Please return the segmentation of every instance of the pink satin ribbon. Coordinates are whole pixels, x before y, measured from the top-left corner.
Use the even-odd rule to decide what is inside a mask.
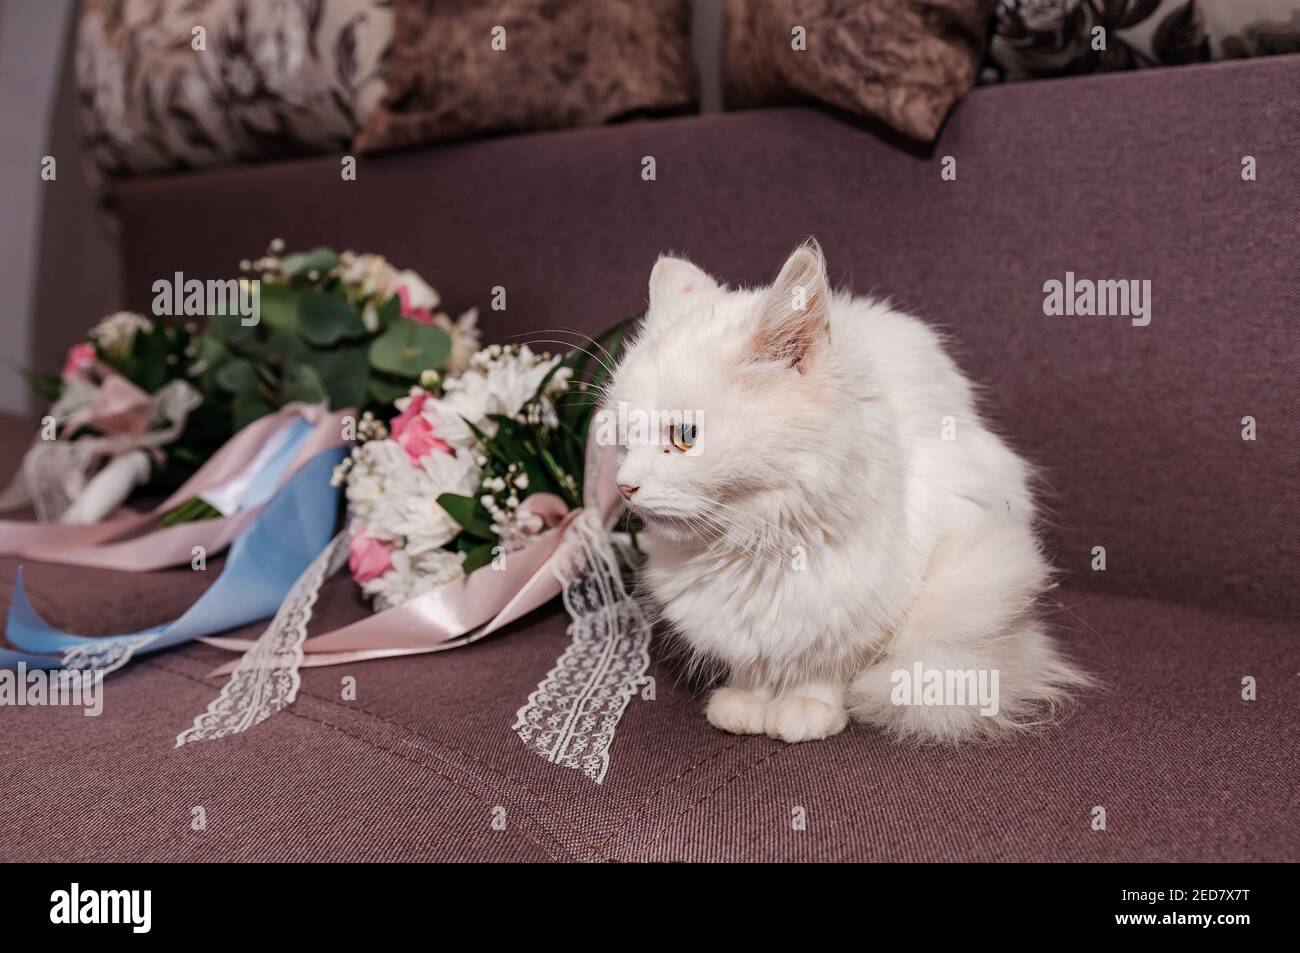
[[[356,410],[330,413],[320,406],[289,404],[276,413],[253,422],[227,441],[199,471],[155,509],[140,513],[123,514],[97,524],[77,526],[19,521],[0,521],[0,555],[17,555],[34,560],[119,570],[145,572],[191,562],[195,545],[212,554],[225,547],[256,518],[262,507],[254,507],[234,515],[172,526],[150,528],[169,510],[240,473],[272,435],[300,416],[315,426],[280,479],[281,484],[303,464],[322,451],[344,445],[342,419]]]
[[[560,521],[522,548],[507,555],[504,569],[483,567],[468,576],[439,587],[392,608],[327,633],[309,638],[303,644],[302,667],[319,667],[372,659],[433,652],[461,646],[485,637],[548,602],[561,592],[561,584],[554,570],[555,560],[569,558],[564,549],[572,527],[585,509],[594,509],[605,528],[621,503],[616,481],[617,462],[611,448],[598,447],[594,438],[589,440],[584,483],[584,508],[563,513],[563,502],[545,493],[526,499],[549,524],[558,517]],[[253,645],[253,640],[211,637],[200,640],[219,648],[242,653]],[[236,659],[208,673],[210,678],[231,673],[239,663]]]

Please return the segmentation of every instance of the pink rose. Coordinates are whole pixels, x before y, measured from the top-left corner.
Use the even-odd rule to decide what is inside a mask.
[[[396,288],[396,294],[399,300],[402,316],[419,324],[430,325],[434,323],[432,312],[427,308],[415,308],[411,306],[410,294],[405,285],[401,285]]]
[[[61,376],[65,381],[83,373],[93,367],[96,360],[96,353],[93,345],[89,343],[82,343],[73,346],[68,350]]]
[[[447,442],[434,435],[432,424],[420,414],[429,394],[419,393],[410,398],[406,408],[393,420],[390,428],[393,439],[404,449],[413,464],[418,464],[421,458],[434,449],[449,453],[452,449]]]
[[[349,554],[349,568],[355,581],[362,583],[381,576],[392,568],[390,554],[394,545],[369,536],[364,527],[359,527],[351,536]]]

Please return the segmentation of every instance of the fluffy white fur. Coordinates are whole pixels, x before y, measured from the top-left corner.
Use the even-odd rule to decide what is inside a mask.
[[[663,442],[625,446],[618,475],[633,508],[647,522],[645,583],[662,611],[695,654],[724,664],[730,676],[710,697],[706,714],[714,726],[733,733],[764,733],[790,742],[823,738],[843,730],[850,715],[912,739],[953,741],[1038,722],[1085,680],[1059,653],[1035,615],[1035,601],[1049,584],[1049,568],[1036,537],[1029,467],[978,417],[970,385],[927,325],[880,302],[830,291],[822,252],[813,241],[795,250],[771,288],[730,291],[687,260],[661,256],[650,278],[649,307],[640,336],[621,359],[606,396],[608,408],[699,413],[697,452],[684,453]],[[979,714],[978,706],[913,706],[893,704],[891,673],[920,661],[927,669],[998,670],[1001,708],[995,718]]]

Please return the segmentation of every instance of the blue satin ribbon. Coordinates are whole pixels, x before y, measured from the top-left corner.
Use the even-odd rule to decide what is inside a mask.
[[[6,638],[22,652],[0,647],[0,667],[15,668],[20,661],[30,668],[62,668],[65,650],[92,645],[97,649],[150,636],[149,642],[134,649],[136,655],[171,647],[204,636],[238,628],[272,616],[286,597],[292,585],[334,536],[340,490],[329,485],[333,470],[348,452],[341,447],[319,453],[290,477],[270,499],[255,520],[232,542],[224,567],[210,588],[178,619],[156,627],[118,636],[90,637],[63,632],[50,626],[35,611],[26,597],[20,566],[7,621]],[[241,505],[255,505],[264,497],[311,429],[305,425],[266,463],[241,500]]]

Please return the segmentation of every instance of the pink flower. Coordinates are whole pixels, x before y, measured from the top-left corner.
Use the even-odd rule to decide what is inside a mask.
[[[381,576],[393,568],[390,555],[394,545],[369,536],[364,526],[360,526],[353,534],[350,541],[349,558],[349,568],[355,581],[362,583]]]
[[[448,453],[452,450],[447,442],[434,435],[432,425],[424,417],[417,417],[407,424],[400,435],[395,437],[396,442],[404,449],[413,464],[418,464],[421,458],[435,449]]]
[[[96,360],[96,354],[94,346],[89,343],[82,343],[73,346],[68,350],[61,377],[66,381],[92,368]]]
[[[396,288],[396,294],[399,300],[402,316],[419,324],[430,325],[434,323],[432,312],[427,308],[415,308],[411,306],[410,293],[405,285],[401,285]]]
[[[447,442],[434,435],[432,424],[420,414],[429,395],[423,392],[410,397],[406,408],[391,423],[390,430],[393,438],[404,450],[413,463],[418,465],[419,460],[434,449],[449,453],[452,449]]]

